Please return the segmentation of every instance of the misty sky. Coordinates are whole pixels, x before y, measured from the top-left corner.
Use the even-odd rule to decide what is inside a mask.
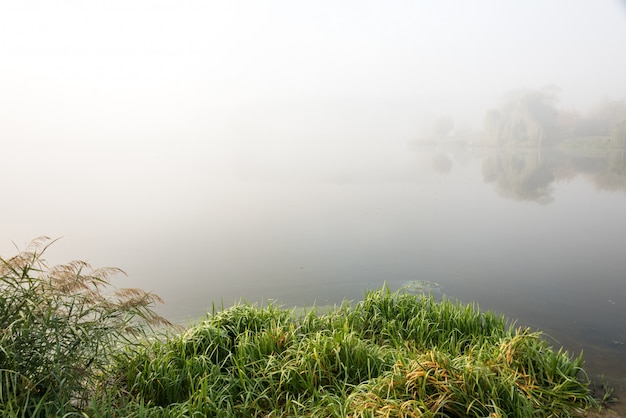
[[[417,133],[420,119],[445,115],[468,120],[478,129],[486,108],[496,105],[501,95],[514,88],[539,88],[554,83],[562,89],[561,106],[583,108],[604,97],[626,98],[626,7],[619,1],[273,1],[95,0],[56,1],[0,0],[0,126],[2,187],[5,195],[2,232],[22,243],[39,234],[67,235],[63,222],[94,222],[83,214],[102,204],[118,222],[129,217],[128,212],[144,213],[147,207],[168,212],[173,202],[189,198],[207,176],[230,170],[254,177],[257,160],[291,173],[308,163],[342,166],[344,154],[331,155],[318,144],[362,140],[369,135],[407,140]],[[282,141],[280,148],[264,156],[269,144]]]
[[[125,130],[131,136],[151,135],[150,130],[185,135],[207,129],[207,112],[244,105],[290,100],[399,98],[428,103],[435,111],[459,114],[494,105],[501,94],[514,88],[537,88],[553,83],[562,88],[562,103],[578,107],[603,97],[621,98],[626,96],[626,7],[619,1],[378,1],[92,1],[0,1],[0,109],[3,137],[34,129],[48,134],[100,136]]]

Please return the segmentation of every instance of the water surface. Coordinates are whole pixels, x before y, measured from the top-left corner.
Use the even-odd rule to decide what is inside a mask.
[[[96,266],[115,265],[130,273],[119,285],[141,287],[156,292],[167,301],[159,310],[172,320],[183,322],[201,317],[214,304],[227,306],[240,299],[257,302],[273,299],[287,306],[324,306],[362,298],[365,290],[379,288],[385,283],[394,290],[415,279],[437,283],[445,296],[503,313],[521,324],[544,330],[556,344],[576,353],[584,350],[587,368],[593,376],[604,374],[620,389],[626,375],[626,280],[626,221],[626,167],[623,150],[510,150],[461,146],[420,146],[407,141],[322,142],[307,145],[265,140],[262,147],[194,158],[189,154],[184,170],[169,173],[156,156],[152,168],[131,178],[116,178],[115,164],[132,164],[132,158],[120,156],[107,176],[95,172],[92,187],[81,188],[72,173],[52,170],[52,178],[20,179],[11,185],[35,192],[7,208],[23,223],[7,225],[8,236],[26,239],[42,234],[65,237],[50,250],[49,258],[58,263],[73,258],[89,259]],[[45,188],[63,182],[65,190]]]

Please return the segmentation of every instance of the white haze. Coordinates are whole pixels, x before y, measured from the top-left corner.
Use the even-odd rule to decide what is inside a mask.
[[[39,235],[66,236],[63,248],[70,256],[125,268],[158,241],[170,241],[183,252],[188,241],[171,231],[183,230],[204,217],[228,217],[232,206],[212,204],[238,192],[221,180],[233,176],[242,181],[352,181],[358,176],[402,177],[394,168],[378,170],[378,157],[405,147],[432,118],[447,114],[479,130],[484,112],[510,89],[560,86],[562,107],[583,108],[604,97],[626,98],[626,7],[619,1],[254,1],[18,1],[0,0],[0,184],[2,191],[0,226],[0,255],[12,252],[11,239],[20,245]],[[321,166],[328,174],[318,175]]]

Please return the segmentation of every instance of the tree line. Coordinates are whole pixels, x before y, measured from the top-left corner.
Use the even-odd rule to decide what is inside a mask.
[[[591,108],[587,113],[583,114],[575,110],[557,108],[559,88],[550,86],[539,90],[521,90],[507,94],[499,106],[488,111],[484,120],[484,128],[487,142],[500,145],[541,146],[555,145],[569,139],[586,138],[589,143],[596,142],[604,146],[617,147],[626,147],[626,100],[604,99]]]

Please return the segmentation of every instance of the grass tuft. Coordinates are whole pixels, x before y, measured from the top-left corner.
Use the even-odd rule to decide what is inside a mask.
[[[582,359],[551,348],[539,333],[523,328],[514,329],[503,317],[478,311],[473,305],[463,305],[449,301],[437,302],[432,297],[392,293],[387,288],[367,293],[364,300],[353,306],[346,304],[327,314],[319,315],[312,311],[299,316],[271,305],[262,308],[241,304],[211,315],[179,336],[149,345],[118,362],[116,371],[126,379],[127,405],[149,405],[167,416],[176,416],[182,407],[188,415],[216,416],[441,417],[540,417],[567,416],[597,404],[589,389],[589,382],[581,367]]]

